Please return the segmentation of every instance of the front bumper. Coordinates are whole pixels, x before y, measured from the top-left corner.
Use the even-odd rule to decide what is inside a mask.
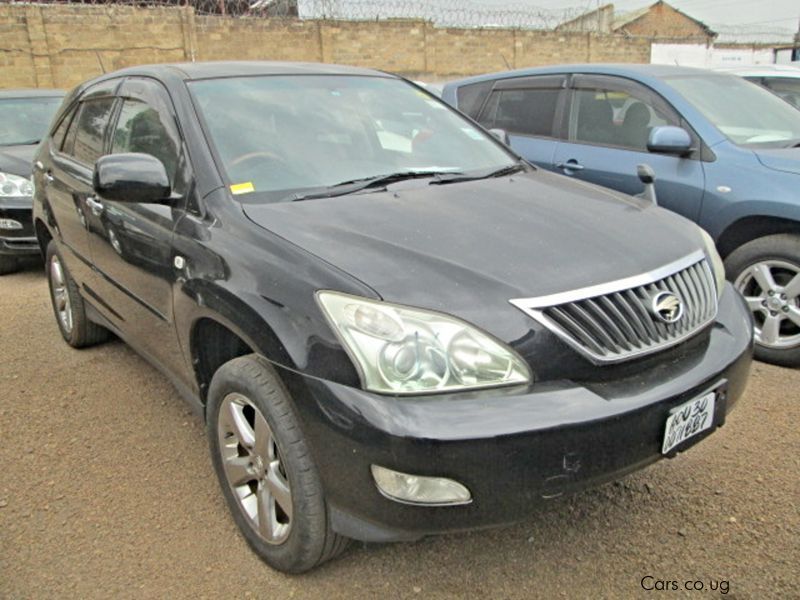
[[[40,252],[34,230],[32,218],[32,204],[30,198],[14,198],[0,200],[0,219],[8,219],[16,221],[22,225],[22,229],[0,229],[0,254],[4,255],[23,256],[38,255]]]
[[[741,298],[729,285],[721,299],[718,317],[702,344],[689,344],[680,360],[648,361],[648,368],[626,378],[582,384],[568,380],[543,382],[527,387],[409,398],[386,397],[284,370],[278,370],[293,396],[325,488],[334,529],[341,534],[366,541],[412,540],[427,534],[497,525],[519,520],[548,499],[614,479],[659,460],[666,419],[671,408],[711,390],[719,390],[712,428],[685,443],[690,446],[720,427],[745,388],[752,355],[752,322]],[[463,506],[433,507],[402,505],[381,495],[370,475],[371,463],[412,474],[451,478],[467,486],[472,494],[472,503]]]

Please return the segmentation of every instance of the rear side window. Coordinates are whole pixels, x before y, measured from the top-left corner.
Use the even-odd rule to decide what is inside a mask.
[[[541,88],[542,89],[512,89],[498,90],[493,93],[480,119],[481,124],[488,128],[500,128],[512,133],[537,136],[552,137],[556,120],[556,113],[561,90]]]
[[[473,118],[476,118],[486,98],[491,90],[494,83],[493,81],[486,81],[462,86],[458,88],[456,93],[457,99],[458,109]]]
[[[64,150],[78,161],[91,166],[103,153],[104,136],[111,114],[114,103],[114,98],[107,97],[101,99],[85,101],[81,105],[78,114],[70,126]]]
[[[52,135],[52,148],[58,151],[62,149],[66,135],[67,130],[74,116],[76,109],[72,108],[62,120]]]

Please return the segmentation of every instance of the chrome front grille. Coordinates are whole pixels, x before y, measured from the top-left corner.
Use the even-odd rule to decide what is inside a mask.
[[[689,337],[714,320],[717,312],[717,296],[714,277],[703,253],[699,252],[653,272],[598,286],[543,297],[511,300],[513,304],[543,324],[570,345],[597,363],[616,362],[657,351],[673,345]],[[671,323],[659,317],[654,307],[655,297],[664,298],[670,295],[678,296],[683,308],[682,316]]]

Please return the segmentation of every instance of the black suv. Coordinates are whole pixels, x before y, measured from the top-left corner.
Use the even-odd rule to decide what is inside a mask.
[[[140,67],[105,75],[71,92],[38,154],[34,213],[37,235],[45,257],[55,315],[64,339],[75,348],[99,342],[113,331],[161,369],[206,420],[212,460],[234,518],[251,547],[276,569],[302,572],[339,553],[349,538],[370,541],[412,540],[431,533],[508,523],[551,498],[622,475],[685,449],[720,427],[745,386],[752,350],[751,317],[740,295],[725,282],[722,264],[709,236],[686,219],[640,200],[537,170],[437,98],[403,79],[370,70],[323,65],[272,63],[210,63]]]

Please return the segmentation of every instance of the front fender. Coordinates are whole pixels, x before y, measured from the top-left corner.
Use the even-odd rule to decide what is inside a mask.
[[[709,232],[714,239],[718,242],[727,230],[741,220],[761,217],[778,219],[796,222],[800,227],[800,193],[794,202],[768,199],[757,199],[736,201],[721,206],[716,213],[705,215],[700,225]]]
[[[315,256],[257,225],[243,219],[240,207],[223,198],[226,203],[218,212],[218,218],[197,219],[188,215],[176,228],[173,245],[177,254],[185,260],[185,266],[174,284],[173,297],[176,332],[188,361],[193,360],[192,351],[193,331],[201,319],[211,319],[233,332],[255,351],[275,365],[313,377],[320,377],[347,385],[359,385],[358,373],[315,300],[315,292],[320,289],[333,289],[362,296],[377,297],[369,287]]]

